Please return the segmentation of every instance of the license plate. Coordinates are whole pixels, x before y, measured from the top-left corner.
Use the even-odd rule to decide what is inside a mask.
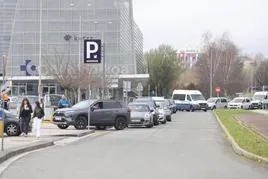
[[[133,122],[140,122],[140,120],[130,120]]]
[[[61,121],[63,119],[60,117],[55,117],[55,121]]]

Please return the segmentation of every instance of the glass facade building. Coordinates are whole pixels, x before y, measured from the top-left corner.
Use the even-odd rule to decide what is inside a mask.
[[[49,76],[49,74],[45,74],[45,65],[47,60],[53,59],[57,55],[63,56],[66,59],[70,59],[76,61],[80,60],[83,64],[83,47],[79,49],[79,42],[83,46],[83,39],[88,38],[101,39],[105,48],[104,57],[105,55],[105,68],[107,74],[135,74],[139,72],[139,62],[143,53],[142,33],[134,21],[133,16],[132,0],[0,0],[0,56],[7,52],[8,58],[7,75],[11,77],[21,77],[22,80],[24,76],[38,76],[39,56],[40,55],[39,46],[41,41],[42,74]],[[102,72],[103,68],[102,64],[94,65],[95,72]],[[82,55],[79,60],[79,53]],[[68,39],[65,38],[68,34]]]

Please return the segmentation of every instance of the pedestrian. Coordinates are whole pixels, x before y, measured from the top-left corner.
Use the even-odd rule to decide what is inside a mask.
[[[59,99],[58,107],[61,108],[67,108],[71,106],[71,104],[69,100],[65,97],[65,96],[64,94],[60,100]]]
[[[20,125],[22,134],[22,136],[27,136],[29,131],[30,131],[30,123],[31,117],[32,111],[33,113],[32,107],[28,99],[26,98],[25,97],[22,101],[20,108],[19,117],[20,121]]]
[[[33,132],[34,132],[36,137],[39,138],[40,136],[40,132],[42,120],[45,114],[43,109],[39,101],[37,101],[35,102],[36,106],[34,110],[33,117]]]
[[[264,102],[263,107],[264,109],[268,109],[268,97],[267,94],[264,98],[263,104]]]
[[[2,98],[3,100],[3,107],[5,110],[9,110],[8,106],[9,100],[9,96],[6,94],[4,94]]]

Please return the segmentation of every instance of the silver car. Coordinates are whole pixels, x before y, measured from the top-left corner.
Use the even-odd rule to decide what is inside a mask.
[[[228,102],[227,98],[221,97],[212,97],[214,98],[209,98],[207,101],[209,109],[213,110],[221,108],[227,108],[228,104]]]
[[[151,109],[150,108],[148,104],[136,103],[130,103],[128,106],[131,111],[130,116],[130,121],[129,126],[144,126],[148,128],[152,128],[154,125],[153,114],[153,110]]]
[[[160,103],[159,102],[158,110],[160,115],[159,116],[161,123],[164,124],[168,121],[170,122],[171,120],[172,111],[169,109],[168,105],[164,102]]]

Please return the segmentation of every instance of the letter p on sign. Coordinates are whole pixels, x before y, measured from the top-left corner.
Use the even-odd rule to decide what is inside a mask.
[[[102,55],[101,40],[97,39],[93,39],[89,40],[85,40],[84,43],[84,63],[101,63]]]

